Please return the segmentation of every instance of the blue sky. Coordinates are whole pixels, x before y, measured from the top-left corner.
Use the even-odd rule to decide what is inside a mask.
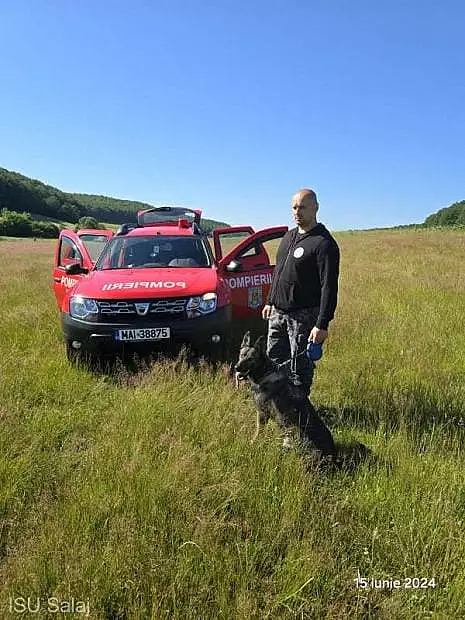
[[[290,197],[300,187],[313,187],[320,197],[319,217],[332,231],[422,222],[428,214],[465,197],[465,5],[463,1],[394,0],[388,3],[364,0],[201,1],[197,0],[147,1],[5,0],[1,1],[0,166],[37,178],[64,190],[107,195],[156,203],[172,203],[203,209],[205,216],[235,224],[251,224],[257,228],[290,223]]]

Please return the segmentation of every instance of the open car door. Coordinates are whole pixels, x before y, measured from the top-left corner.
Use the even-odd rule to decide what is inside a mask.
[[[255,333],[264,331],[266,326],[261,316],[261,312],[267,298],[275,265],[275,256],[280,240],[288,230],[288,226],[279,226],[265,229],[255,233],[250,234],[225,255],[221,257],[218,263],[220,273],[227,283],[231,292],[233,323],[234,330],[243,332],[250,328]]]
[[[63,300],[67,292],[71,288],[91,270],[105,244],[114,234],[108,230],[81,230],[76,232],[69,230],[64,230],[60,233],[56,248],[52,284],[59,309],[62,307]],[[70,268],[78,273],[67,273]]]

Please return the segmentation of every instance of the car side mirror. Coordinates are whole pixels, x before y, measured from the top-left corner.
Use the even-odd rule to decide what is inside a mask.
[[[239,271],[241,267],[241,263],[239,261],[233,260],[226,265],[225,269],[229,272],[235,272]]]
[[[88,269],[83,267],[80,263],[74,263],[72,264],[66,265],[64,268],[65,272],[69,275],[73,275],[86,274],[88,273]]]

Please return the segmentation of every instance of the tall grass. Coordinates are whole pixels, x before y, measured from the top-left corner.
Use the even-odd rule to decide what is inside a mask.
[[[254,409],[247,391],[234,389],[225,366],[216,371],[203,364],[196,369],[180,361],[159,363],[134,374],[123,368],[107,376],[67,365],[50,281],[54,241],[0,242],[1,329],[0,382],[0,617],[14,617],[10,601],[16,597],[40,597],[44,604],[40,617],[57,617],[45,609],[47,598],[89,600],[90,618],[260,619],[265,618],[464,618],[465,492],[464,454],[465,340],[463,320],[465,232],[412,231],[347,233],[337,235],[342,254],[340,303],[313,386],[313,400],[322,410],[340,443],[361,440],[371,448],[375,457],[353,472],[343,471],[329,477],[307,468],[298,452],[282,452],[278,431],[271,423],[253,445]],[[356,577],[379,579],[435,578],[436,588],[357,588]]]

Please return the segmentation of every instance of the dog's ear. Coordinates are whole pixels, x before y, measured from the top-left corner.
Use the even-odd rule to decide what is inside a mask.
[[[241,344],[241,348],[250,347],[251,339],[250,331],[248,331],[244,334],[243,339]]]
[[[266,337],[262,334],[256,341],[254,345],[254,347],[258,349],[261,353],[265,353],[266,351]]]

